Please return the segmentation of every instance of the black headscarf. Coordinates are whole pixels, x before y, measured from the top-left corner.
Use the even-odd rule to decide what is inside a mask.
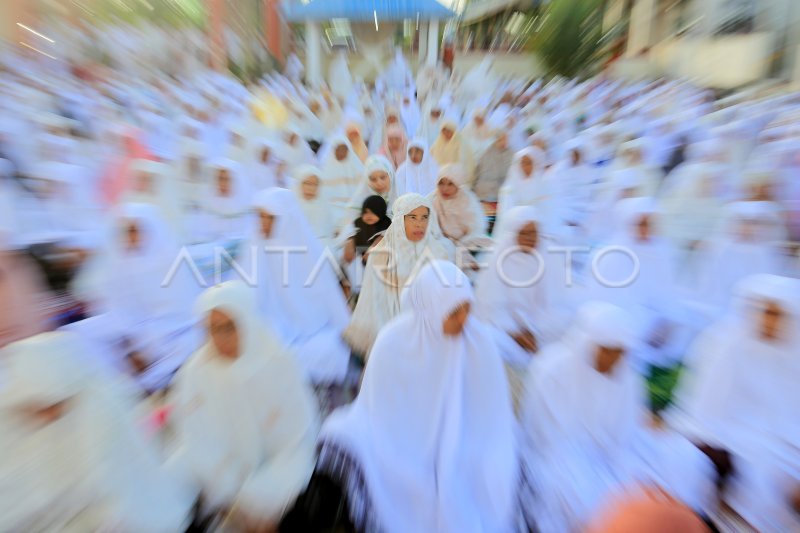
[[[386,230],[391,225],[391,220],[387,215],[387,205],[384,199],[376,195],[367,197],[362,205],[362,215],[368,209],[379,218],[378,222],[372,225],[365,224],[361,217],[355,220],[354,225],[358,231],[354,237],[356,247],[358,250],[367,249],[375,235]]]

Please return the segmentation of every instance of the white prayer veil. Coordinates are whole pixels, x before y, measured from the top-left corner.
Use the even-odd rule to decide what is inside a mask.
[[[383,329],[376,340],[359,396],[352,405],[335,412],[326,423],[322,433],[323,447],[321,462],[323,469],[336,469],[335,453],[326,443],[354,458],[364,477],[360,481],[356,472],[342,472],[349,497],[351,516],[358,527],[391,531],[504,531],[512,528],[515,515],[518,466],[509,393],[501,362],[488,332],[479,321],[469,316],[461,334],[449,336],[443,332],[443,320],[461,305],[474,301],[468,278],[453,264],[445,261],[434,261],[424,267],[402,295],[402,314]]]

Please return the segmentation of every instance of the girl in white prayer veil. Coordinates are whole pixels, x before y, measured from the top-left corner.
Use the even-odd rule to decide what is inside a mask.
[[[480,203],[476,196],[466,185],[466,173],[460,165],[452,164],[442,167],[439,172],[436,189],[429,196],[437,216],[437,220],[443,235],[449,239],[455,246],[471,249],[476,249],[485,244],[488,239],[487,234],[487,221]]]
[[[432,146],[430,152],[434,159],[440,167],[450,164],[461,164],[467,175],[468,185],[471,187],[473,181],[475,164],[474,154],[469,142],[458,131],[458,127],[457,123],[454,119],[448,118],[442,122],[439,134]]]
[[[603,185],[598,193],[603,197],[612,196],[618,199],[620,189],[636,188],[632,195],[636,197],[649,196],[654,196],[658,190],[661,183],[662,173],[656,167],[649,165],[645,162],[644,143],[641,139],[635,139],[621,144],[617,151],[617,155]]]
[[[354,310],[353,317],[344,334],[347,341],[356,352],[366,357],[380,329],[399,313],[401,291],[425,263],[431,260],[449,258],[448,243],[441,234],[431,201],[418,194],[408,194],[396,199],[392,223],[379,244],[369,252],[359,299]]]
[[[676,302],[676,280],[674,251],[670,242],[660,236],[660,217],[653,198],[630,198],[618,202],[613,209],[616,232],[604,243],[608,246],[621,247],[626,251],[606,253],[604,247],[594,257],[595,279],[599,281],[592,285],[594,299],[606,301],[615,304],[632,313],[635,318],[631,325],[637,338],[642,339],[641,345],[632,349],[630,358],[640,371],[646,372],[649,367],[672,367],[684,352],[688,341],[686,329],[680,306]],[[623,286],[618,286],[635,273],[635,279]],[[608,280],[607,284],[600,283],[599,280]]]
[[[278,335],[296,354],[301,367],[310,381],[319,385],[339,384],[345,376],[349,360],[349,350],[340,337],[349,319],[349,311],[334,268],[339,268],[336,260],[330,252],[323,249],[305,218],[293,193],[285,189],[272,188],[258,193],[253,201],[259,215],[249,240],[243,243],[239,263],[254,280],[259,311],[265,316]]]
[[[503,368],[490,334],[469,312],[474,299],[468,278],[453,264],[445,261],[434,261],[424,267],[403,294],[402,313],[378,334],[359,394],[354,403],[332,413],[321,430],[321,454],[318,468],[340,482],[348,498],[350,517],[358,531],[415,532],[491,532],[512,531],[516,523],[519,464],[516,451],[513,415]]]
[[[418,128],[416,132],[417,137],[425,140],[426,144],[429,146],[433,144],[440,133],[442,123],[444,119],[443,115],[447,110],[447,105],[443,100],[438,102],[433,102],[428,105],[425,113],[421,120]]]
[[[151,442],[145,440],[144,429],[135,415],[135,405],[116,381],[109,382],[107,375],[93,375],[80,355],[80,345],[71,334],[60,332],[41,334],[5,347],[0,355],[4,363],[4,386],[0,394],[0,491],[0,531],[60,531],[77,533],[88,531],[147,531],[168,533],[185,530],[195,494],[164,469]]]
[[[436,182],[438,175],[438,165],[429,152],[427,143],[421,138],[415,138],[408,144],[408,156],[406,160],[397,170],[395,181],[398,197],[411,192],[423,195],[427,195],[433,191],[436,186]]]
[[[185,266],[170,275],[171,267],[178,256],[179,246],[154,206],[143,204],[126,204],[115,214],[110,229],[110,241],[104,248],[105,254],[97,258],[96,264],[86,268],[96,268],[99,274],[87,276],[86,285],[78,289],[98,316],[76,324],[76,331],[92,342],[104,344],[106,352],[117,356],[112,364],[135,375],[141,386],[148,391],[156,391],[167,385],[175,372],[196,347],[199,342],[189,308],[193,281]]]
[[[673,432],[648,429],[644,400],[644,384],[628,363],[626,353],[634,339],[628,326],[632,317],[617,307],[607,303],[591,302],[580,308],[575,327],[560,341],[545,347],[531,364],[527,380],[527,396],[523,404],[524,452],[527,483],[523,485],[522,505],[541,531],[558,533],[582,530],[586,520],[597,514],[609,495],[624,490],[637,491],[641,486],[655,485],[691,507],[701,510],[714,490],[711,482],[712,466],[705,456],[687,440]]]
[[[370,196],[377,195],[384,199],[387,205],[387,214],[391,218],[392,206],[397,196],[395,182],[395,173],[391,161],[380,155],[374,155],[367,158],[364,177],[359,185],[355,194],[350,201],[344,218],[340,224],[349,224],[361,214],[363,202]]]
[[[262,138],[255,143],[253,151],[253,159],[248,168],[250,183],[252,191],[258,191],[273,187],[280,186],[278,182],[278,167],[279,165],[278,154],[274,144],[268,139]]]
[[[541,222],[545,227],[548,225],[546,201],[549,197],[549,187],[544,179],[545,165],[545,154],[540,150],[534,147],[529,147],[515,154],[507,176],[499,193],[497,209],[497,216],[498,222],[502,220],[503,213],[516,206],[531,206],[537,208]]]
[[[283,514],[305,488],[313,472],[315,460],[315,442],[318,426],[316,407],[312,394],[293,356],[274,333],[259,319],[252,291],[242,282],[230,281],[206,290],[198,300],[197,309],[202,316],[208,335],[207,341],[178,373],[171,395],[174,407],[171,418],[174,422],[178,444],[176,460],[191,476],[201,489],[205,512],[229,512],[227,523],[238,522],[276,526]]]
[[[205,208],[209,216],[209,233],[213,239],[218,240],[241,238],[245,236],[250,212],[247,198],[252,191],[245,181],[240,166],[232,160],[226,159],[216,159],[209,166],[211,170],[211,185]]]
[[[160,216],[167,222],[172,233],[179,239],[185,238],[181,206],[181,186],[180,179],[172,167],[165,163],[144,159],[140,159],[133,162],[131,169],[130,189],[123,194],[122,203],[150,204],[157,208]]]
[[[290,126],[283,132],[282,141],[279,147],[279,153],[282,160],[285,161],[290,171],[292,171],[301,165],[306,164],[316,164],[317,160],[315,155],[308,143],[302,138],[298,129],[294,126]]]
[[[527,369],[532,357],[544,345],[555,340],[563,330],[566,308],[564,300],[563,279],[563,259],[552,260],[552,254],[547,254],[544,246],[545,238],[540,234],[538,217],[534,207],[520,206],[510,210],[496,235],[496,247],[486,263],[488,267],[479,276],[476,283],[476,314],[490,327],[502,356],[509,366],[516,370]]]
[[[333,209],[337,210],[337,219],[344,219],[348,203],[355,193],[359,183],[364,174],[364,167],[357,155],[353,151],[345,135],[339,135],[332,138],[329,144],[330,151],[327,155],[321,167],[323,181],[326,191],[326,196]]]
[[[335,214],[327,201],[324,186],[319,168],[312,165],[303,165],[296,169],[294,190],[300,206],[314,234],[323,246],[332,246],[338,221],[334,218]]]
[[[479,160],[495,139],[495,131],[488,123],[486,109],[479,109],[472,110],[471,120],[462,130],[461,135],[471,145],[475,160]]]
[[[797,384],[800,379],[800,284],[794,279],[759,273],[744,279],[736,286],[728,314],[700,334],[687,355],[687,376],[676,393],[675,409],[669,412],[667,421],[694,441],[730,453],[734,475],[729,481],[723,495],[727,503],[758,531],[773,532],[798,531],[800,520],[795,509],[800,483],[800,428],[797,421],[796,407],[800,401]]]
[[[761,273],[777,274],[781,273],[781,248],[776,236],[785,233],[785,222],[775,210],[775,204],[771,202],[754,202],[746,201],[732,203],[725,207],[720,233],[708,249],[699,275],[698,296],[698,303],[712,319],[716,317],[725,304],[735,284],[749,275]]]

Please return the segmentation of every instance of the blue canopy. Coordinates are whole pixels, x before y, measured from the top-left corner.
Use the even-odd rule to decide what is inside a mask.
[[[313,0],[306,4],[295,1],[284,2],[284,13],[287,20],[291,22],[298,22],[306,20],[322,21],[337,18],[343,18],[355,21],[372,21],[376,14],[379,20],[392,20],[415,19],[418,15],[421,20],[433,20],[450,18],[456,16],[453,12],[435,0]]]

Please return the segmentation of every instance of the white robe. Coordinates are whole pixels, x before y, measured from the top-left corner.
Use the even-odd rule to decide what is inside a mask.
[[[355,402],[334,412],[322,427],[320,468],[339,478],[348,494],[351,518],[359,530],[397,532],[496,532],[513,530],[517,508],[518,464],[513,418],[508,389],[501,362],[488,333],[477,319],[469,317],[461,334],[451,337],[443,335],[442,324],[447,315],[462,304],[473,301],[468,279],[451,263],[436,261],[422,270],[404,295],[403,312],[380,332],[366,370],[361,391]],[[356,470],[339,466],[343,455],[352,459]]]
[[[4,387],[0,395],[0,489],[0,531],[55,531],[78,532],[99,530],[171,532],[186,529],[196,493],[180,479],[170,476],[160,462],[153,442],[146,439],[132,400],[118,381],[98,373],[81,358],[80,346],[71,334],[61,332],[42,334],[7,346],[1,355],[4,362]],[[65,401],[62,417],[43,425],[24,415],[24,408],[51,406]]]
[[[790,496],[800,485],[800,436],[795,409],[799,401],[797,383],[800,373],[797,355],[800,350],[800,313],[797,303],[800,299],[800,286],[795,279],[762,274],[749,277],[739,283],[730,313],[698,336],[687,357],[687,378],[675,393],[676,408],[667,414],[667,420],[692,439],[730,451],[736,473],[726,494],[726,501],[754,527],[765,532],[795,531],[800,527],[800,521],[789,505]],[[767,301],[778,304],[786,315],[779,339],[763,340],[759,332],[762,309]]]
[[[71,325],[90,345],[97,346],[103,355],[111,358],[111,365],[122,370],[129,370],[124,359],[128,352],[136,351],[149,366],[137,379],[147,390],[159,389],[169,383],[173,374],[198,346],[199,338],[189,309],[194,289],[201,280],[193,280],[186,265],[172,272],[172,267],[179,256],[180,247],[169,232],[153,206],[142,204],[126,204],[115,216],[109,230],[109,241],[92,263],[83,267],[89,270],[80,291],[96,316]],[[133,222],[137,225],[141,241],[139,250],[128,250],[122,242],[126,225]],[[123,339],[127,339],[127,346],[120,346]]]
[[[506,179],[499,192],[497,210],[497,221],[501,221],[504,213],[514,207],[519,206],[528,206],[535,207],[539,213],[539,218],[546,228],[550,225],[548,200],[550,197],[548,184],[544,179],[543,173],[544,163],[544,154],[536,148],[528,148],[515,154]],[[534,164],[532,174],[527,176],[523,174],[520,163],[521,159],[526,156],[531,158]]]
[[[504,360],[513,367],[526,369],[534,355],[523,350],[512,336],[525,331],[533,333],[540,348],[546,344],[556,340],[562,331],[570,306],[565,300],[567,292],[560,288],[564,284],[560,260],[554,262],[543,246],[539,246],[536,254],[529,254],[520,250],[514,251],[517,246],[517,235],[526,224],[539,222],[535,211],[532,207],[518,207],[509,211],[503,225],[497,233],[497,243],[493,252],[485,262],[489,266],[479,274],[476,284],[476,314],[490,327]]]
[[[315,441],[318,425],[315,401],[293,356],[259,319],[249,290],[242,282],[228,282],[208,289],[197,304],[205,317],[215,309],[227,314],[235,323],[241,352],[233,362],[221,357],[210,340],[196,352],[178,374],[172,394],[174,409],[170,418],[174,421],[178,446],[177,463],[186,470],[202,491],[206,510],[239,508],[247,515],[276,523],[305,488],[313,471],[315,459]]]
[[[408,146],[409,150],[414,147],[421,149],[424,152],[422,161],[418,164],[414,163],[408,158],[401,164],[397,171],[395,178],[397,190],[397,195],[401,196],[408,193],[416,193],[424,196],[430,194],[436,186],[436,182],[438,174],[438,166],[429,152],[427,143],[421,139],[413,139]]]
[[[654,484],[695,509],[702,509],[713,490],[711,481],[712,465],[702,453],[678,434],[651,430],[645,425],[644,385],[623,358],[606,376],[595,369],[594,357],[596,346],[626,348],[630,340],[625,325],[630,316],[614,306],[595,302],[586,305],[579,310],[577,327],[559,342],[546,347],[530,365],[522,421],[525,433],[525,459],[533,489],[529,499],[523,502],[542,530],[556,533],[580,530],[588,519],[595,516],[608,497],[624,489],[636,490],[638,483]]]
[[[663,367],[674,365],[681,357],[688,342],[684,313],[678,301],[681,294],[677,291],[674,254],[670,242],[659,236],[658,221],[654,201],[650,198],[630,198],[618,202],[613,208],[614,224],[618,228],[593,257],[594,279],[590,290],[592,298],[609,302],[621,307],[633,314],[635,335],[641,341],[631,349],[630,360],[641,372],[646,372],[648,364]],[[651,237],[643,243],[637,236],[637,226],[642,216],[647,216],[650,222]],[[624,286],[615,286],[635,275],[635,279]],[[625,251],[609,251],[608,247],[622,247]]]
[[[337,276],[338,265],[330,251],[325,251],[315,237],[291,191],[275,188],[258,193],[255,199],[256,207],[275,216],[271,236],[264,238],[259,227],[255,228],[250,238],[243,243],[239,263],[246,269],[245,274],[254,277],[259,310],[284,343],[296,353],[300,365],[309,380],[316,384],[339,383],[346,375],[350,353],[341,336],[350,316]],[[248,270],[255,266],[255,273]]]
[[[343,219],[347,212],[348,203],[356,192],[358,186],[364,175],[364,166],[352,150],[348,141],[344,136],[336,136],[330,143],[330,151],[321,167],[323,181],[326,191],[326,195],[333,208],[337,211],[337,219]],[[335,147],[344,144],[348,149],[347,157],[342,161],[338,161],[335,156]]]

